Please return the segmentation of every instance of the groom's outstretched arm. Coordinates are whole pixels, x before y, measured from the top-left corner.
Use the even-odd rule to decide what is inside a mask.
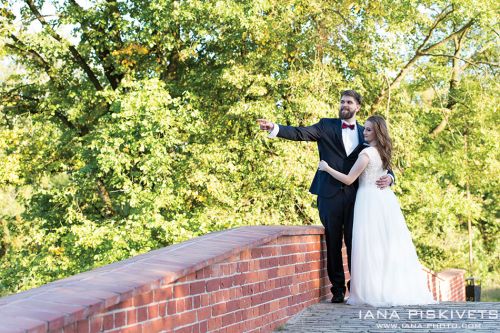
[[[321,121],[318,123],[311,126],[303,127],[299,127],[279,125],[268,121],[263,119],[259,119],[256,121],[260,124],[260,129],[270,131],[270,138],[276,137],[276,136],[290,140],[299,141],[317,141],[321,138],[322,130],[321,125]]]

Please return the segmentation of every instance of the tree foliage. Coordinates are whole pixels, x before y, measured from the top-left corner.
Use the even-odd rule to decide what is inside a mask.
[[[498,273],[498,122],[498,24],[494,1],[385,1],[260,0],[60,1],[28,0],[21,2],[2,1],[0,37],[2,62],[0,140],[0,293],[8,294],[210,232],[242,225],[319,223],[314,198],[307,190],[317,165],[316,145],[269,140],[258,130],[254,119],[264,117],[284,124],[307,125],[337,114],[339,91],[348,88],[358,89],[365,98],[361,120],[376,112],[387,117],[396,148],[394,164],[397,180],[396,189],[423,263],[436,270],[446,267],[468,267],[468,220],[474,227],[474,273],[487,278]]]

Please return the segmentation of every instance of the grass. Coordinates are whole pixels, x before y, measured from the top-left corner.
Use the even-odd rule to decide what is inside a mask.
[[[493,286],[495,287],[482,288],[481,293],[481,302],[500,302],[500,288]]]
[[[500,274],[496,273],[497,272],[493,272],[489,275],[482,278],[481,285],[481,302],[500,302]]]

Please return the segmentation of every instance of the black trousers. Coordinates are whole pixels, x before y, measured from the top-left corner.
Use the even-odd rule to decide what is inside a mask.
[[[327,270],[329,279],[332,285],[331,291],[334,295],[340,292],[345,293],[345,279],[342,258],[342,241],[343,237],[347,250],[349,272],[351,269],[351,253],[353,221],[354,206],[356,194],[356,189],[352,186],[342,188],[334,197],[322,197],[318,196],[317,200],[320,219],[325,229],[325,236],[327,251]]]

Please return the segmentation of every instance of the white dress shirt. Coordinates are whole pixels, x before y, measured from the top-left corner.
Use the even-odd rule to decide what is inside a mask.
[[[268,138],[275,138],[277,135],[279,131],[279,125],[274,123],[274,125],[273,130],[269,132],[269,134]]]
[[[347,156],[349,156],[352,152],[359,144],[359,140],[357,126],[358,125],[354,124],[354,129],[346,128],[342,129],[342,138],[345,149]],[[347,125],[351,125],[346,122],[342,120],[342,123],[346,123]]]

